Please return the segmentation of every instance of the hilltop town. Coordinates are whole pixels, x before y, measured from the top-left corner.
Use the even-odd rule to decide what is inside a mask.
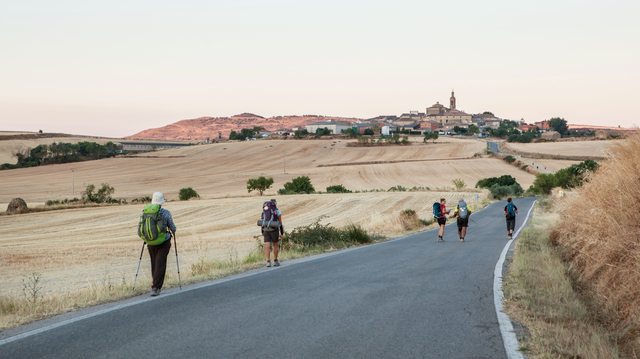
[[[345,134],[366,135],[388,135],[396,133],[411,135],[423,135],[430,132],[436,132],[442,135],[452,134],[469,135],[484,137],[495,135],[494,131],[505,125],[512,131],[516,128],[519,133],[534,132],[544,136],[538,136],[550,141],[561,137],[553,129],[548,119],[529,123],[522,120],[512,120],[500,117],[489,111],[471,114],[458,109],[455,91],[451,91],[448,108],[439,102],[425,108],[425,112],[411,111],[397,115],[382,115],[367,119],[312,115],[294,116],[276,116],[268,118],[250,113],[244,113],[228,117],[206,117],[184,120],[162,127],[145,130],[128,137],[127,140],[178,140],[215,142],[234,138],[232,132],[238,133],[243,129],[257,129],[255,137],[266,138],[274,136],[279,138],[297,135],[313,135],[319,133],[337,135]],[[627,129],[614,127],[568,124],[567,129],[575,134],[605,138],[621,136]]]

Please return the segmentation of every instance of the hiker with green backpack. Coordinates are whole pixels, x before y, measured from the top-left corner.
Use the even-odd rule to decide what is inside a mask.
[[[167,257],[171,248],[171,238],[176,234],[176,228],[171,213],[161,206],[166,202],[163,193],[159,192],[153,193],[151,204],[145,206],[138,225],[138,236],[144,241],[147,246],[151,261],[152,283],[150,296],[155,296],[159,295],[163,285],[166,269]]]

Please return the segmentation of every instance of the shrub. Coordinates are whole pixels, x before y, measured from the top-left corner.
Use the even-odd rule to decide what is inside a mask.
[[[403,186],[399,185],[397,185],[388,189],[388,192],[403,192],[407,191],[407,188]]]
[[[487,189],[491,187],[495,184],[502,186],[508,186],[517,183],[516,179],[509,175],[505,175],[498,177],[492,177],[483,179],[477,182],[476,188],[485,188]]]
[[[547,174],[543,173],[537,175],[532,186],[529,189],[531,193],[538,194],[549,194],[554,186],[555,187],[556,180],[554,174]]]
[[[332,185],[334,186],[330,186],[326,187],[326,192],[329,193],[353,193],[351,192],[353,191],[349,190],[342,185]]]
[[[508,163],[512,163],[517,160],[513,157],[514,156],[509,155],[505,157],[504,160],[505,161]]]
[[[461,179],[457,178],[457,179],[452,180],[452,184],[453,183],[455,187],[458,191],[465,187],[465,182]]]
[[[501,199],[505,197],[512,196],[518,196],[522,195],[524,191],[518,183],[511,184],[513,185],[502,186],[498,184],[495,184],[489,188],[491,195],[496,199]]]
[[[416,211],[411,209],[406,209],[400,212],[399,221],[402,226],[404,230],[414,230],[420,227],[422,223],[418,217]]]
[[[179,199],[183,201],[188,200],[192,198],[200,198],[199,194],[193,189],[190,187],[186,187],[188,188],[184,188],[180,189],[179,194]]]
[[[308,194],[311,193],[315,193],[315,189],[311,183],[309,176],[301,176],[295,178],[290,182],[285,183],[283,188],[278,191],[279,194],[297,194],[304,193]]]
[[[150,196],[145,196],[141,197],[135,198],[131,200],[131,203],[150,203],[152,199]]]
[[[97,203],[112,203],[118,200],[114,200],[111,196],[115,191],[114,187],[111,186],[106,183],[102,183],[101,188],[95,192],[95,185],[91,184],[87,186],[85,190],[82,194],[82,199],[84,202]]]
[[[283,246],[299,246],[305,248],[315,247],[332,248],[342,248],[351,245],[369,243],[373,241],[372,237],[362,227],[352,224],[340,229],[330,226],[329,224],[323,225],[318,222],[323,218],[321,218],[309,225],[295,228],[292,232],[284,234],[283,241]]]
[[[265,190],[269,189],[274,182],[273,177],[269,177],[259,176],[261,177],[249,179],[247,182],[247,189],[250,194],[254,189],[258,191],[260,196],[262,196]]]

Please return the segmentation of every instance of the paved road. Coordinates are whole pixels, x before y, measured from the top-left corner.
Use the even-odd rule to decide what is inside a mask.
[[[298,262],[284,262],[281,268],[261,269],[254,274],[204,287],[193,288],[174,295],[169,294],[81,320],[1,345],[0,358],[506,358],[494,307],[492,289],[494,268],[506,241],[502,204],[495,204],[472,216],[467,242],[457,242],[455,226],[448,226],[444,243],[436,243],[434,230],[392,241]],[[534,199],[516,200],[520,213],[518,227]]]

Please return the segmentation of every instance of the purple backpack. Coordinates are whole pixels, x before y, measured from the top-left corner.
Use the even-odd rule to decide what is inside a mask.
[[[263,205],[263,211],[260,219],[257,224],[262,227],[267,227],[278,228],[280,227],[280,223],[278,219],[277,208],[275,204],[271,201],[266,201]]]

